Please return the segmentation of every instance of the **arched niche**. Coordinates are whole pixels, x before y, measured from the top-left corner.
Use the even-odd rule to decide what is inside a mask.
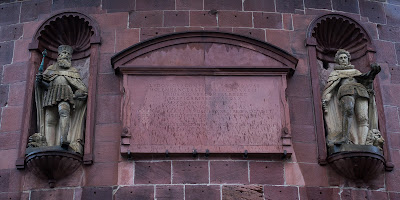
[[[191,154],[203,153],[207,155],[216,153],[241,154],[278,155],[279,158],[292,155],[293,150],[291,144],[291,133],[288,107],[285,95],[287,84],[287,79],[294,72],[298,59],[283,50],[268,43],[235,34],[218,32],[197,31],[170,34],[158,37],[134,45],[118,53],[110,59],[114,69],[121,77],[121,86],[123,92],[122,107],[123,132],[121,136],[121,154],[129,156],[137,154]],[[239,115],[232,113],[242,107],[245,113],[239,121]],[[241,98],[235,99],[238,91],[243,89],[247,93]],[[255,125],[251,128],[246,117],[253,117]],[[252,105],[259,111],[247,116]],[[225,115],[219,114],[213,107],[221,108]],[[246,133],[240,134],[234,129],[247,129]],[[234,118],[238,116],[237,126],[232,127]],[[274,128],[268,129],[264,122]],[[228,109],[223,106],[233,106]],[[190,104],[189,99],[195,101]],[[241,136],[245,140],[238,140]],[[233,91],[230,95],[227,90]],[[194,124],[189,124],[192,119]],[[239,99],[243,100],[235,103]]]
[[[28,137],[37,131],[34,100],[34,89],[35,75],[37,74],[40,63],[42,59],[42,50],[47,49],[47,55],[45,59],[44,67],[48,66],[52,63],[56,61],[58,55],[57,50],[58,46],[63,44],[72,46],[74,51],[72,58],[73,66],[77,68],[80,72],[82,79],[88,87],[87,110],[86,116],[84,153],[83,158],[84,164],[91,164],[93,155],[93,135],[95,119],[94,110],[96,102],[95,93],[98,65],[100,38],[100,32],[99,27],[95,21],[90,17],[81,13],[73,11],[63,11],[50,17],[41,24],[37,30],[29,45],[29,49],[31,56],[29,62],[29,67],[26,85],[26,91],[24,103],[24,115],[22,121],[22,130],[20,146],[16,166],[19,169],[23,169],[25,164],[24,161]]]
[[[321,97],[322,91],[327,80],[329,73],[333,70],[335,53],[339,49],[344,49],[350,52],[351,56],[351,62],[356,68],[362,72],[367,72],[371,68],[368,66],[376,61],[375,56],[376,51],[371,38],[366,30],[355,20],[346,16],[338,14],[329,14],[318,17],[313,20],[308,28],[306,43],[308,51],[310,70],[312,78],[312,84],[315,119],[315,127],[318,145],[318,162],[322,165],[327,164],[327,154],[324,124]],[[382,100],[379,84],[379,77],[374,80],[374,88],[376,95],[376,100],[379,116],[379,128],[386,142],[388,141],[386,136],[385,123]],[[386,145],[384,145],[384,155],[386,162],[386,170],[393,170],[390,153]]]

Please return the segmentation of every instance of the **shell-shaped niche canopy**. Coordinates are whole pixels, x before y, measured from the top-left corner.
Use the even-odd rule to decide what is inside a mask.
[[[316,47],[318,59],[329,62],[335,62],[333,61],[336,51],[339,49],[346,49],[352,55],[352,59],[357,59],[365,55],[372,47],[371,43],[370,38],[366,32],[355,21],[348,18],[344,16],[338,15],[327,15],[314,22],[313,27],[311,34],[316,39],[317,45]]]
[[[46,21],[42,26],[40,31],[38,31],[39,34],[35,36],[38,42],[37,46],[40,51],[47,49],[48,57],[55,59],[57,58],[57,52],[58,46],[63,45],[67,45],[72,46],[74,51],[73,56],[73,60],[81,59],[90,55],[90,46],[93,39],[92,38],[96,34],[92,24],[86,19],[87,17],[82,14],[78,13],[70,12],[72,13],[63,13],[58,16],[54,17],[50,20]]]

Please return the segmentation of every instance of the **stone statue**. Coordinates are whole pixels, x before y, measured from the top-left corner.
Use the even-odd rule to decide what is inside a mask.
[[[380,71],[380,66],[375,64],[371,65],[372,70],[364,74],[357,70],[350,63],[351,56],[347,50],[339,49],[335,56],[335,61],[338,65],[334,69],[329,76],[328,80],[322,95],[322,102],[327,133],[326,137],[328,146],[343,144],[370,145],[376,146],[382,150],[383,143],[384,141],[378,129],[378,121],[374,90],[373,89],[373,81],[375,77]]]
[[[39,73],[36,75],[35,96],[37,115],[37,125],[40,132],[30,135],[28,147],[55,146],[60,146],[68,150],[69,148],[78,153],[83,154],[83,145],[87,92],[87,88],[83,82],[77,69],[71,66],[71,63],[73,50],[71,46],[63,45],[58,47],[58,55],[57,62],[49,66],[43,73],[43,69],[39,69]],[[43,60],[41,67],[43,67]]]

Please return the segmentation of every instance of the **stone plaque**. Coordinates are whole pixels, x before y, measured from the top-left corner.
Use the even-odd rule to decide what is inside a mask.
[[[190,153],[195,149],[199,152],[204,152],[208,149],[212,153],[242,153],[246,150],[250,153],[278,153],[283,151],[283,130],[287,130],[287,121],[285,116],[287,105],[284,96],[284,90],[286,86],[286,77],[281,75],[272,76],[141,76],[129,75],[124,78],[125,93],[123,105],[123,114],[125,130],[130,136],[125,143],[129,143],[129,151],[133,153],[163,153],[167,150],[172,153]]]

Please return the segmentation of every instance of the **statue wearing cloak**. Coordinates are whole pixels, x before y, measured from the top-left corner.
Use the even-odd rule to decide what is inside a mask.
[[[380,67],[374,65],[370,72],[363,74],[349,63],[350,55],[346,50],[339,50],[335,56],[335,60],[339,65],[335,67],[329,76],[328,80],[322,95],[323,108],[327,134],[326,135],[328,147],[337,144],[375,145],[382,149],[383,140],[378,129],[378,121],[377,110],[375,100],[375,95],[373,91],[372,84],[376,74],[380,72]]]
[[[37,113],[37,125],[39,132],[30,137],[30,143],[27,145],[32,147],[43,146],[61,146],[66,149],[70,148],[77,153],[83,154],[83,148],[85,121],[86,106],[87,88],[83,82],[77,69],[71,66],[72,48],[66,45],[59,46],[59,55],[57,62],[47,68],[42,74],[38,74],[37,82],[35,86],[35,97]]]

